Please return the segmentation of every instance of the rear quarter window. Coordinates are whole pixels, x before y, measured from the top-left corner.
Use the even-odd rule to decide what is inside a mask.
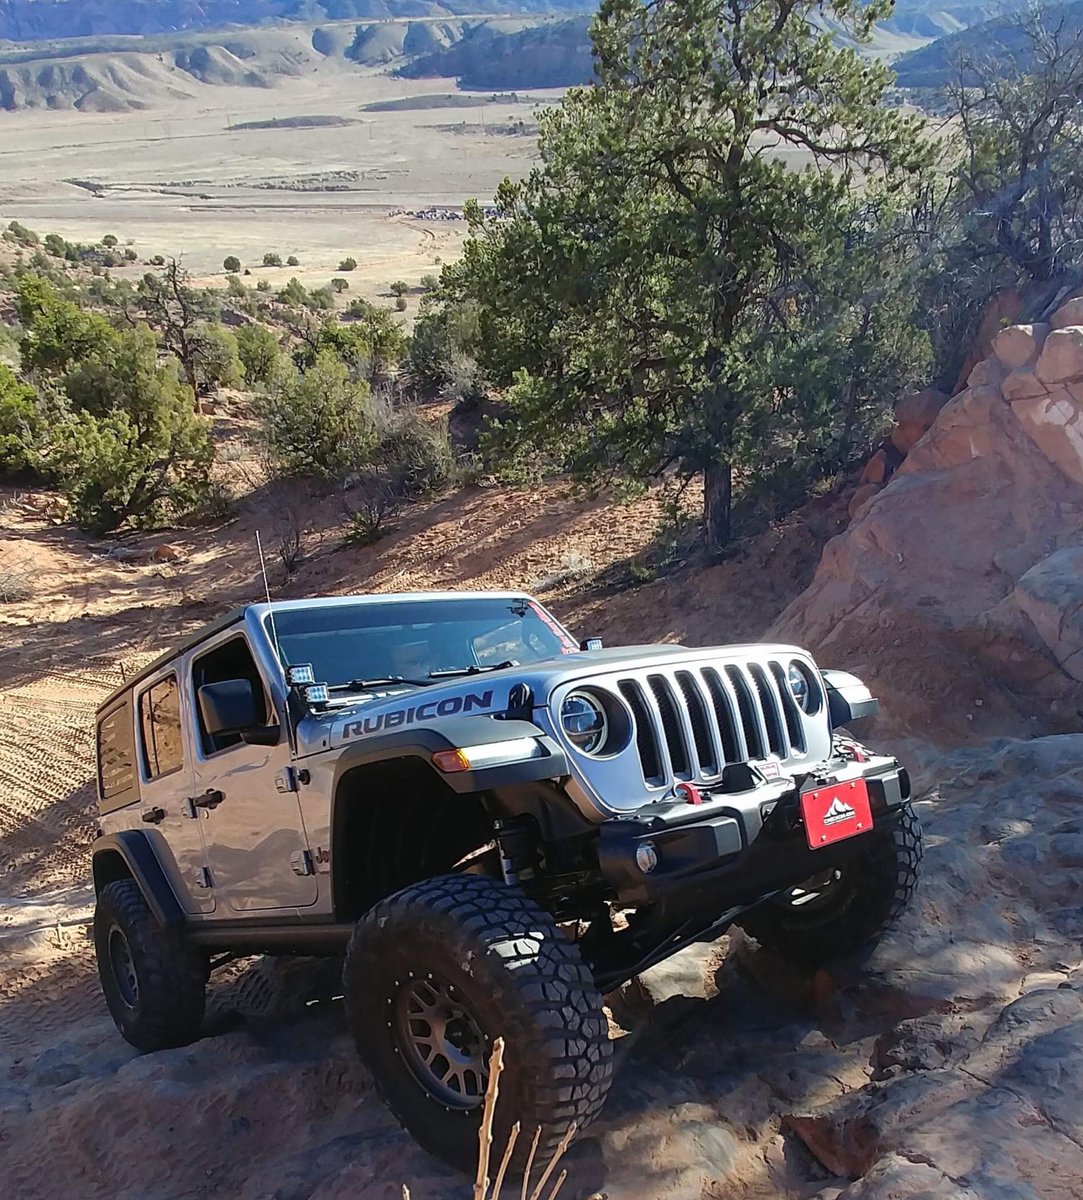
[[[100,807],[104,812],[121,807],[138,800],[138,787],[132,701],[130,693],[99,717],[97,726],[96,749]]]

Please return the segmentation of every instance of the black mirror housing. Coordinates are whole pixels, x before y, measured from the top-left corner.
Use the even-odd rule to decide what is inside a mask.
[[[249,679],[232,679],[204,685],[198,689],[198,700],[205,730],[212,736],[234,733],[250,730],[261,724],[261,713],[252,683]]]

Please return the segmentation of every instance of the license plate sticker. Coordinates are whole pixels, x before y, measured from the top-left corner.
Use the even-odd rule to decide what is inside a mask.
[[[869,831],[873,825],[871,807],[867,783],[863,779],[824,787],[803,793],[801,797],[801,807],[809,848],[815,850]]]

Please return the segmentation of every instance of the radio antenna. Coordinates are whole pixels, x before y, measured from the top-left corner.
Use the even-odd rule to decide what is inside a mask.
[[[286,667],[283,661],[280,643],[278,638],[265,558],[260,533],[257,528],[255,536],[268,609],[268,615],[272,640],[284,679],[286,679]]]

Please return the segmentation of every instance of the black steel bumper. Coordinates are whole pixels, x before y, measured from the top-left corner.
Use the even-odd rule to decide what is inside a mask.
[[[875,757],[865,762],[831,761],[804,779],[762,780],[746,791],[703,791],[703,804],[691,804],[682,798],[647,805],[628,818],[608,821],[600,827],[599,857],[602,874],[620,903],[635,906],[665,901],[668,907],[698,907],[708,903],[713,910],[755,903],[758,899],[863,853],[869,837],[892,822],[894,814],[910,800],[909,775],[893,758]],[[868,785],[874,823],[873,830],[820,849],[809,849],[801,816],[800,795],[803,788],[847,782],[863,778]],[[652,869],[643,869],[653,858],[656,862]]]

